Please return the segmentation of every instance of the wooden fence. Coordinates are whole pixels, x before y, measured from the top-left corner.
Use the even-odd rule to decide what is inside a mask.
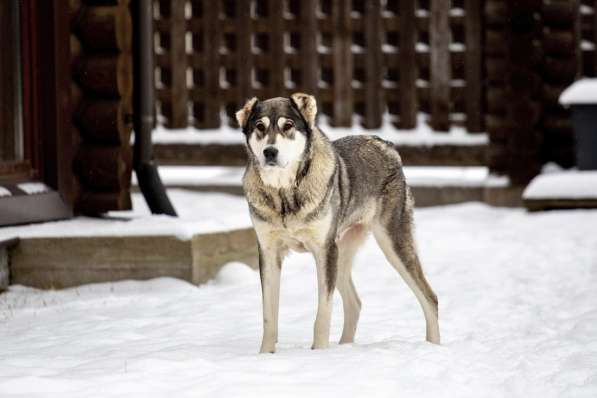
[[[255,95],[261,98],[287,95],[297,90],[315,94],[320,102],[320,111],[336,126],[351,126],[355,113],[365,128],[378,128],[385,113],[398,128],[409,129],[416,127],[418,112],[428,113],[430,126],[439,131],[444,131],[454,124],[463,125],[471,132],[483,131],[482,20],[483,9],[481,0],[429,1],[423,0],[155,0],[157,87],[160,115],[167,128],[182,128],[192,125],[200,129],[218,128],[223,124],[234,125],[233,114],[247,98]]]

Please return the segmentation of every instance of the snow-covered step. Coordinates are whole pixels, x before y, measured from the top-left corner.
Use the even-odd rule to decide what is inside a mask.
[[[510,187],[509,180],[505,177],[491,176],[487,167],[473,166],[469,167],[447,166],[442,167],[408,166],[404,168],[406,177],[415,197],[417,206],[422,207],[474,201],[483,201],[501,205],[513,206],[520,205],[520,191]],[[196,191],[229,193],[237,195],[243,195],[241,183],[244,167],[236,166],[160,166],[159,172],[165,186],[170,189],[179,188]],[[133,186],[137,180],[133,177]]]
[[[525,190],[523,194],[524,205],[530,210],[541,210],[559,208],[597,208],[597,170],[593,171],[565,170],[548,170],[534,178]]]

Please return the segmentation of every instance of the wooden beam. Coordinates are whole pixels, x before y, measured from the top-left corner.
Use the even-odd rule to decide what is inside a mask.
[[[437,131],[448,131],[450,126],[449,118],[450,108],[450,82],[451,78],[450,57],[449,47],[451,34],[449,22],[450,1],[431,1],[430,35],[431,67],[431,88],[432,92],[431,113],[431,127]]]
[[[400,36],[399,51],[397,55],[399,59],[400,77],[399,85],[400,99],[400,118],[399,127],[402,129],[415,129],[417,122],[417,94],[416,83],[417,75],[415,46],[416,42],[415,0],[400,0],[399,10],[400,14]]]

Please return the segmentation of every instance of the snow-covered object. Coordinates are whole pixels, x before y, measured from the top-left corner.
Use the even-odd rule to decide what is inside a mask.
[[[522,195],[524,199],[597,199],[597,171],[586,171],[571,170],[565,171],[547,173],[536,176],[527,187]]]
[[[45,184],[36,182],[31,182],[27,183],[21,183],[16,186],[22,191],[29,195],[38,194],[44,193],[49,191],[49,189]]]
[[[12,196],[11,192],[6,188],[1,186],[0,187],[0,197]]]
[[[510,181],[506,178],[500,178],[490,175],[488,167],[441,167],[405,166],[404,171],[408,184],[412,186],[485,186],[489,185],[496,186],[507,186]],[[184,186],[188,187],[201,186],[240,186],[242,182],[242,177],[245,167],[201,166],[162,166],[158,169],[162,182],[167,186],[177,187]],[[133,184],[136,184],[136,179],[133,179]]]
[[[561,104],[566,106],[578,104],[597,104],[597,78],[585,78],[578,80],[564,90],[560,96],[559,101]]]
[[[0,396],[79,398],[144,397],[307,398],[354,397],[396,398],[485,397],[597,398],[597,211],[582,210],[527,213],[521,209],[492,208],[477,203],[415,210],[418,244],[425,272],[439,299],[442,346],[424,342],[424,318],[414,296],[370,239],[355,260],[354,281],[363,305],[355,344],[338,346],[342,325],[342,303],[335,294],[331,333],[332,343],[329,350],[310,350],[316,304],[316,275],[311,256],[294,254],[285,263],[282,272],[278,353],[257,355],[261,336],[261,297],[258,273],[233,265],[225,267],[221,278],[200,288],[172,279],[90,285],[62,291],[41,291],[14,285],[0,297]],[[244,278],[229,275],[236,269]]]

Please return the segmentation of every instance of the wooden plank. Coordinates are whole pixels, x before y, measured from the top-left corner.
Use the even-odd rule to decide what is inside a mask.
[[[302,27],[300,31],[300,46],[301,86],[301,90],[312,95],[317,95],[319,75],[319,65],[317,47],[317,17],[316,12],[317,0],[305,0],[301,4],[300,19]]]
[[[593,52],[593,71],[592,76],[597,76],[597,0],[593,1],[593,35],[592,40],[595,48]]]
[[[237,0],[237,6],[236,59],[236,69],[238,89],[237,94],[238,101],[237,108],[242,107],[247,100],[253,95],[252,82],[253,60],[251,49],[252,47],[252,35],[251,26],[252,22],[251,15],[251,0]]]
[[[482,51],[481,46],[482,28],[481,24],[482,18],[481,2],[477,0],[465,0],[466,14],[465,34],[466,46],[466,64],[465,68],[466,86],[466,127],[469,132],[479,132],[483,131],[482,118]]]
[[[169,119],[165,125],[169,128],[183,128],[187,127],[188,121],[188,109],[187,72],[187,62],[185,36],[186,32],[185,7],[186,0],[169,0],[170,10],[170,49],[169,57],[170,59],[170,82],[171,96],[169,100],[170,110]]]
[[[332,0],[333,38],[333,93],[334,97],[333,102],[333,113],[332,122],[334,126],[341,127],[349,127],[352,125],[353,103],[352,84],[353,68],[353,64],[351,48],[352,41],[351,20],[350,14],[351,8],[351,0]]]
[[[416,82],[417,75],[415,46],[416,42],[415,17],[415,0],[400,0],[399,8],[400,22],[400,35],[399,52],[397,56],[399,59],[400,79],[399,83],[400,99],[400,118],[399,127],[402,129],[414,129],[417,123],[416,116],[417,109]]]
[[[216,0],[208,5],[204,2],[203,13],[204,28],[203,33],[203,61],[204,83],[203,128],[216,128],[220,127],[220,117],[221,105],[220,100],[219,51],[221,36],[219,18],[221,2]]]
[[[383,110],[382,107],[382,63],[381,45],[382,41],[381,22],[381,4],[380,0],[370,0],[366,2],[365,16],[366,20],[365,26],[366,28],[366,67],[365,98],[365,114],[364,127],[370,129],[381,127]]]
[[[284,2],[280,1],[269,1],[268,3],[269,37],[270,52],[269,57],[269,96],[274,97],[285,96],[285,68],[284,35],[284,23],[283,6]]]
[[[448,131],[450,126],[449,122],[450,102],[450,80],[451,76],[449,43],[451,34],[450,33],[449,19],[450,1],[432,1],[431,6],[430,29],[431,73],[431,88],[433,93],[431,107],[431,127],[437,131]]]

